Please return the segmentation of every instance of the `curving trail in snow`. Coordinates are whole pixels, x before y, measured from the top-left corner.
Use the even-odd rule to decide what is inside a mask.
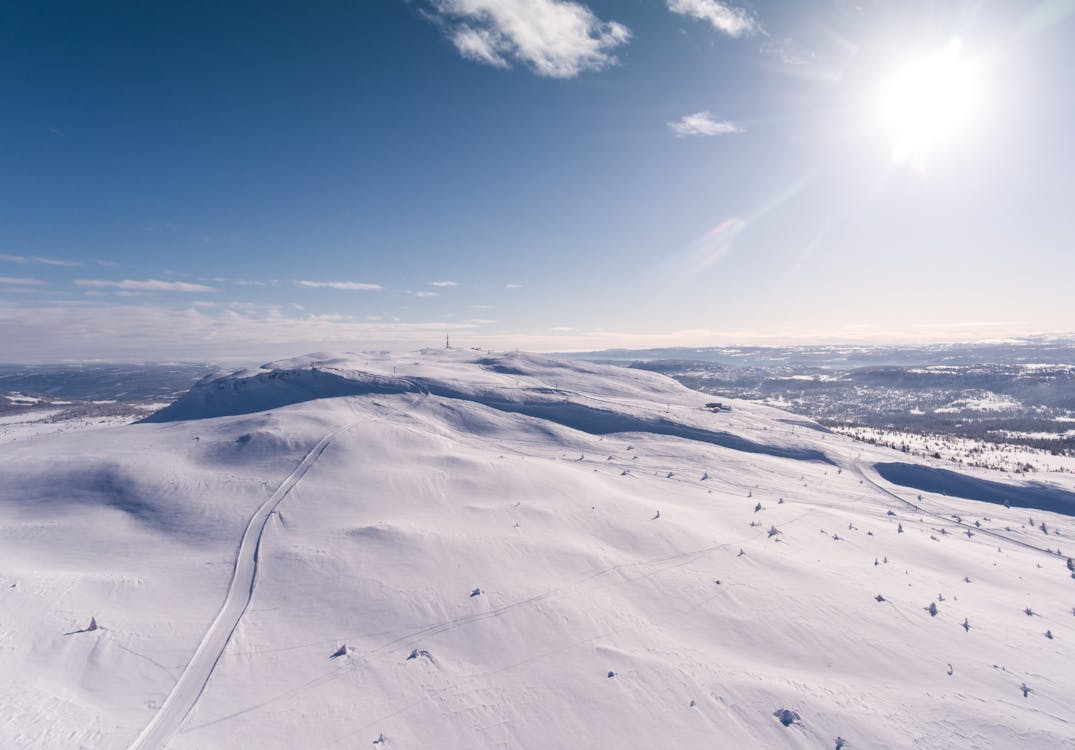
[[[891,489],[881,484],[875,477],[882,479],[873,463],[863,464],[855,461],[852,467],[853,472],[875,490],[887,497],[897,500],[905,506],[925,516],[929,516],[945,524],[954,525],[969,530],[973,533],[986,535],[1023,548],[1040,552],[1053,557],[1053,553],[1050,549],[1039,546],[985,527],[976,527],[972,524],[959,520],[952,515],[925,509],[920,503],[916,504],[902,497]]]
[[[223,604],[178,680],[154,717],[130,745],[130,750],[150,750],[164,747],[174,734],[200,698],[232,634],[237,627],[252,598],[258,570],[258,556],[261,540],[269,517],[291,490],[339,435],[357,425],[356,420],[327,433],[306,455],[295,469],[251,516],[241,538],[231,580]],[[404,381],[419,392],[419,397],[403,411],[409,411],[421,405],[430,394],[409,381]]]

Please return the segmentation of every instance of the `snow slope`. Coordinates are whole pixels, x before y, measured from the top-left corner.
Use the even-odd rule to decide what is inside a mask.
[[[907,470],[903,454],[856,443],[769,407],[733,401],[731,412],[710,412],[705,397],[656,374],[517,354],[427,350],[408,354],[313,355],[206,380],[143,424],[19,440],[0,452],[0,740],[0,747],[186,748],[477,747],[774,747],[939,748],[1068,747],[1075,736],[1075,596],[1063,553],[1074,553],[1072,516],[1032,505],[1075,497],[1070,475],[1040,477],[1035,488],[980,471],[953,478],[924,462]],[[1012,507],[989,503],[996,482]],[[785,708],[800,717],[787,727],[774,715]]]

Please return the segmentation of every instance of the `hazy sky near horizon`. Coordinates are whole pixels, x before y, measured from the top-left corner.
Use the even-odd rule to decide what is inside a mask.
[[[0,7],[0,360],[273,356],[315,349],[434,345],[449,331],[458,344],[550,350],[803,341],[976,339],[1074,329],[1075,227],[1075,0],[946,2],[641,0],[385,0],[322,2],[42,2]]]

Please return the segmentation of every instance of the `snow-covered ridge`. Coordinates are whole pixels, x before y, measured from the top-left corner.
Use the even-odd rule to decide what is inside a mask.
[[[563,388],[583,386],[601,396],[643,398],[651,396],[690,393],[670,380],[645,373],[626,373],[620,368],[566,362],[530,354],[512,353],[499,355],[465,350],[425,350],[414,356],[373,352],[346,355],[321,353],[267,363],[259,368],[212,375],[197,383],[190,392],[147,421],[168,421],[203,418],[254,412],[287,404],[342,395],[413,392],[418,386],[426,390],[448,392],[457,397],[539,402],[565,398]]]
[[[338,355],[318,354],[266,364],[258,369],[211,376],[200,382],[178,401],[144,420],[151,423],[251,413],[321,398],[422,392],[444,398],[472,401],[494,409],[539,418],[594,435],[628,432],[646,432],[706,442],[742,451],[831,463],[822,450],[791,444],[787,441],[761,442],[718,428],[729,421],[704,406],[712,400],[658,375],[615,367],[566,362],[529,354],[514,353],[495,355],[482,352],[426,350],[420,363],[378,355]],[[643,405],[643,409],[621,409],[621,403]],[[668,401],[665,413],[660,412],[660,401]],[[679,408],[672,413],[672,402]]]

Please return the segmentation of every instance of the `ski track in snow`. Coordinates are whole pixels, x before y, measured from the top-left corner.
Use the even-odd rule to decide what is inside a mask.
[[[252,599],[258,571],[258,559],[261,541],[268,520],[283,500],[339,435],[360,423],[358,419],[333,430],[321,438],[277,489],[251,516],[241,538],[231,580],[224,601],[183,672],[156,714],[130,746],[130,750],[151,750],[165,747],[202,695],[222,654]],[[429,394],[410,381],[403,381],[419,392],[419,397],[402,412],[411,411],[424,403]]]

